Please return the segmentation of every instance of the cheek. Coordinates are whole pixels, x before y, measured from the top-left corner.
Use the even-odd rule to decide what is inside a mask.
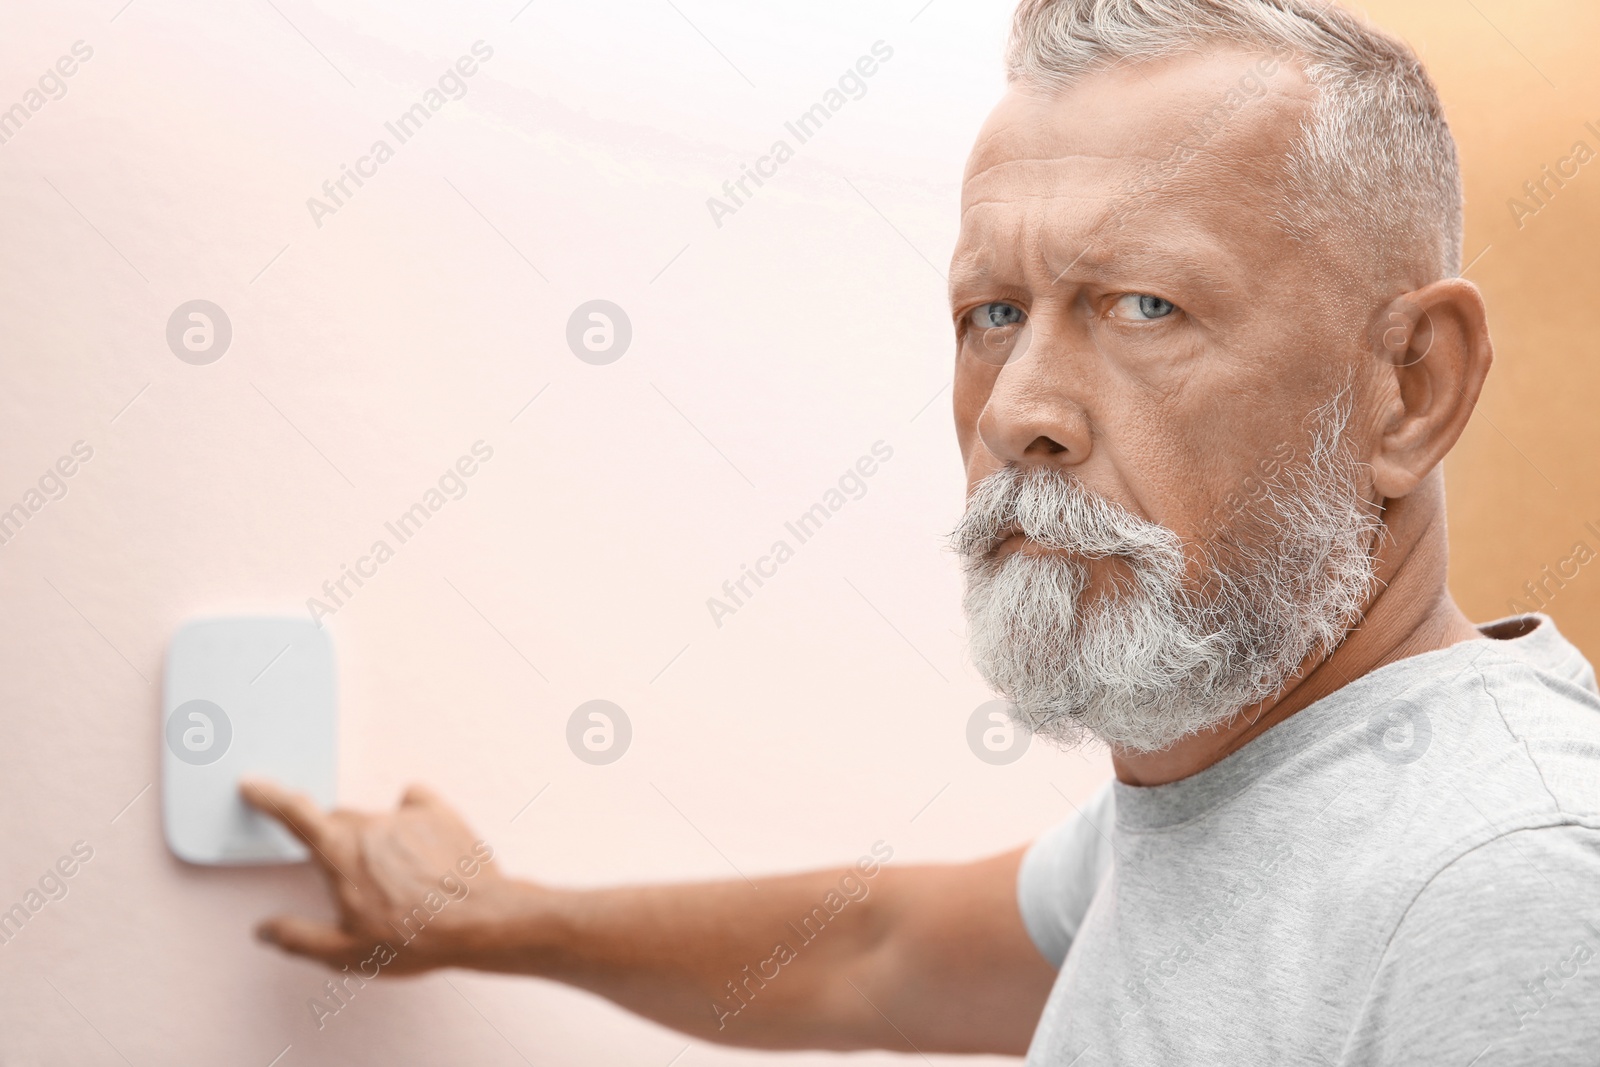
[[[1185,418],[1169,409],[1160,416],[1128,422],[1115,437],[1108,430],[1101,446],[1115,451],[1114,462],[1148,518],[1169,528],[1186,541],[1206,542],[1226,518],[1230,471],[1249,472],[1249,465],[1239,466],[1238,442],[1230,438],[1226,421],[1211,417]]]

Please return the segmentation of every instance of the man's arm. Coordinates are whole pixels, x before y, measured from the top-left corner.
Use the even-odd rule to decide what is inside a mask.
[[[740,881],[579,891],[561,890],[505,877],[459,816],[428,790],[413,786],[393,813],[323,812],[304,796],[257,781],[242,787],[246,801],[279,820],[306,843],[329,881],[340,914],[334,924],[280,916],[261,924],[263,939],[363,978],[457,966],[551,978],[598,993],[639,1014],[708,1041],[766,1047],[1017,1053],[1024,1051],[1056,975],[1024,930],[1016,901],[1016,877],[1022,849],[970,864],[890,868],[869,861],[850,868],[762,879],[759,889]]]

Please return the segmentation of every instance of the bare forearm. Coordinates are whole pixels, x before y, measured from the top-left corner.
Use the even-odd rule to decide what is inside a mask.
[[[848,869],[762,879],[758,890],[741,881],[565,892],[520,884],[521,911],[501,925],[501,937],[469,965],[541,976],[590,990],[665,1025],[716,1042],[778,1048],[888,1048],[902,1051],[1021,1052],[1054,977],[1022,931],[1014,899],[1015,854],[968,865],[884,869],[869,880]]]
[[[473,965],[551,978],[598,993],[641,1015],[708,1040],[766,1047],[876,1047],[893,1034],[865,1003],[850,1004],[828,994],[828,987],[870,968],[874,950],[890,929],[882,890],[888,871],[869,881],[850,869],[760,879],[759,889],[742,882],[647,886],[586,891],[553,890],[521,885],[522,908],[505,923],[503,941],[480,947]]]

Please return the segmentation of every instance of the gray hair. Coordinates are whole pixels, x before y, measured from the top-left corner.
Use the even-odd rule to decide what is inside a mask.
[[[1022,0],[1015,14],[1006,57],[1008,78],[1057,89],[1115,63],[1144,61],[1198,51],[1200,46],[1220,43],[1281,55],[1292,53],[1318,96],[1312,113],[1290,150],[1275,218],[1288,233],[1302,242],[1355,232],[1376,255],[1373,274],[1388,280],[1430,281],[1459,274],[1462,237],[1462,191],[1455,143],[1433,84],[1410,47],[1329,2],[1309,0]]]

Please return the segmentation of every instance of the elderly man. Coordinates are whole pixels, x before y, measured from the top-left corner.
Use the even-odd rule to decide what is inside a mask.
[[[1542,614],[1473,626],[1448,595],[1442,459],[1466,426],[1492,360],[1484,309],[1476,288],[1460,278],[1461,197],[1454,145],[1432,85],[1406,46],[1320,0],[1023,0],[1009,47],[1010,89],[980,133],[965,175],[950,290],[957,338],[954,411],[971,494],[954,542],[965,566],[974,658],[1025,727],[1065,745],[1095,737],[1110,746],[1116,777],[1076,818],[1024,849],[966,865],[885,868],[875,855],[849,869],[738,883],[567,891],[503,877],[461,820],[428,791],[413,788],[393,814],[327,813],[267,783],[247,784],[247,799],[300,833],[327,869],[341,912],[337,926],[286,917],[264,923],[263,938],[341,969],[334,986],[448,965],[560,979],[706,1040],[765,1047],[1023,1052],[1039,1064],[1593,1064],[1600,1046],[1600,706],[1593,669]]]

